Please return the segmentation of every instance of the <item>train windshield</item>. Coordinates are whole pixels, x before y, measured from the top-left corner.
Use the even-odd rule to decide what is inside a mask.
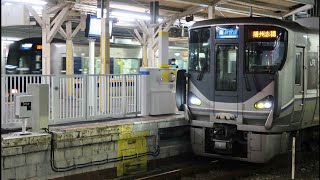
[[[198,71],[203,71],[208,70],[210,58],[210,29],[208,28],[202,28],[200,29],[191,30],[190,32],[189,47],[189,70]]]
[[[247,38],[245,46],[246,62],[246,72],[253,73],[272,73],[278,70],[283,62],[285,58],[286,44],[286,38],[287,34],[286,30],[279,28],[274,27],[254,26],[250,26],[246,28]]]
[[[10,55],[8,56],[6,68],[6,73],[9,74],[41,74],[42,64],[42,55],[41,51],[33,50],[23,50],[11,48],[9,53]]]

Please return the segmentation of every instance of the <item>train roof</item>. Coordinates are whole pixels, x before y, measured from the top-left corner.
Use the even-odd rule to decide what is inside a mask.
[[[14,42],[18,43],[31,43],[42,44],[42,37],[31,37],[33,38],[28,38],[17,41]],[[54,42],[58,42],[65,43],[65,40],[55,38],[51,41]]]
[[[278,19],[265,17],[245,17],[243,18],[231,18],[217,19],[213,19],[201,21],[199,21],[193,24],[190,29],[204,27],[221,24],[236,24],[243,25],[241,24],[256,25],[273,25],[282,27],[293,31],[302,32],[314,33],[319,34],[319,29],[313,29],[302,26],[299,23],[291,21]]]

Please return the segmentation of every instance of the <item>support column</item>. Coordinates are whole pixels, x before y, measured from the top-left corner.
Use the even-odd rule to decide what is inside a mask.
[[[143,47],[142,51],[143,55],[143,58],[142,67],[148,67],[148,51],[147,40],[147,36],[144,32],[143,35],[143,45],[142,43]]]
[[[66,73],[67,75],[71,75],[74,74],[74,66],[73,49],[73,42],[71,38],[72,30],[72,25],[71,21],[68,21],[66,24],[66,32],[67,36],[66,45]]]
[[[109,25],[109,6],[110,1],[108,0],[102,0],[101,3],[102,3],[101,8],[102,9],[101,12],[101,29],[100,46],[101,68],[100,66],[101,72],[101,74],[110,74],[110,44]],[[107,11],[106,16],[104,14],[104,9],[108,10]]]
[[[153,48],[154,39],[153,36],[154,32],[154,28],[150,28],[150,31],[151,37],[147,38],[149,39],[148,44],[148,67],[153,67],[157,66],[155,64],[155,52]]]
[[[208,9],[208,19],[215,19],[215,6],[209,6]]]
[[[109,28],[110,14],[110,0],[106,0],[106,12],[107,10],[106,17],[106,30],[105,28],[106,34],[106,57],[105,55],[106,59],[106,74],[110,74],[110,37],[109,30],[110,26]]]
[[[90,37],[89,42],[89,74],[95,74],[94,69],[95,71],[95,39],[91,39]]]
[[[158,67],[161,68],[167,68],[169,67],[168,62],[168,54],[169,40],[168,42],[169,33],[166,31],[160,31],[158,34],[159,41],[158,42],[158,47],[159,51],[158,58]]]
[[[92,115],[94,111],[93,106],[94,108],[95,98],[95,91],[97,90],[95,84],[96,86],[94,79],[90,75],[88,80],[90,88],[88,89],[89,91],[89,96],[88,100],[89,106],[89,111],[90,111]],[[89,42],[89,75],[95,74],[95,39],[91,39],[90,37]]]
[[[47,41],[47,36],[49,35],[50,31],[50,17],[44,10],[42,13],[43,26],[42,29],[42,74],[45,75],[49,75],[51,74],[50,67],[50,42]]]
[[[1,39],[1,74],[5,74],[5,65],[6,63],[4,57],[5,54],[3,42]]]
[[[156,24],[158,22],[159,12],[159,1],[154,1],[150,2],[150,13],[151,19],[150,23],[152,24]]]

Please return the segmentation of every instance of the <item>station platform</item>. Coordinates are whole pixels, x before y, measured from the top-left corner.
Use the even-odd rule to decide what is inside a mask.
[[[175,114],[171,115],[149,116],[124,119],[118,119],[115,121],[101,121],[69,124],[49,127],[49,132],[37,133],[22,136],[15,133],[1,135],[1,150],[2,154],[1,159],[2,163],[1,168],[3,179],[66,179],[110,179],[146,171],[158,160],[191,152],[191,147],[189,139],[189,130],[188,123],[184,118],[183,114]]]

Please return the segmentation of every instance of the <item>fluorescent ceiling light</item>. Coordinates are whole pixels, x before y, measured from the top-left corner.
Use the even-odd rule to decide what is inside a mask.
[[[12,3],[16,2],[19,3],[24,3],[38,5],[45,5],[48,3],[42,0],[31,0],[33,1],[27,0],[5,0],[5,2],[9,3],[13,2]]]
[[[96,14],[97,12],[97,18],[99,18],[100,20],[101,16],[101,8],[97,8]],[[105,19],[107,11],[106,8],[103,9],[104,13],[103,11],[103,16]]]
[[[31,7],[35,10],[42,10],[44,8],[40,6],[33,6]]]
[[[149,14],[141,13],[130,12],[128,11],[113,10],[112,12],[111,10],[111,15],[117,17],[123,17],[129,19],[134,19],[149,20],[151,19]]]
[[[12,3],[6,2],[3,4],[8,6],[13,4]]]
[[[4,44],[10,44],[14,43],[14,41],[6,40],[2,41],[3,43]]]

